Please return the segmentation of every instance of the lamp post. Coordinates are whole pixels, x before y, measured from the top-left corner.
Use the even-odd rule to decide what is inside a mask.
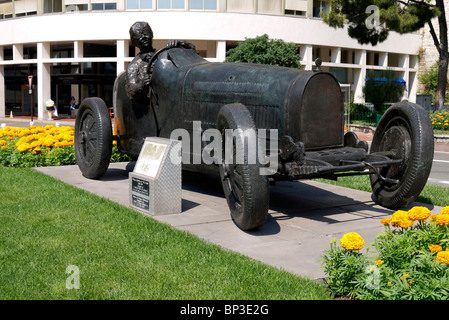
[[[33,76],[31,75],[29,76],[28,77],[29,93],[31,96],[32,92],[32,84]],[[33,115],[34,107],[32,102],[31,105],[31,117],[30,126],[32,126],[34,122],[33,119]],[[33,99],[30,100],[33,102]]]

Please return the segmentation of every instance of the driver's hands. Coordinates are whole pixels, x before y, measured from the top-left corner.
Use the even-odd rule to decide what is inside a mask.
[[[168,40],[166,47],[169,48],[179,47],[183,47],[189,49],[195,49],[195,47],[192,43],[182,40]]]
[[[149,74],[145,74],[144,79],[144,84],[145,86],[149,86],[151,83],[151,75]]]

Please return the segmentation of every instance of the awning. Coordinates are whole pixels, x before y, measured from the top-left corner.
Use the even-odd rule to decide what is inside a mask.
[[[402,86],[406,86],[406,81],[403,79],[391,79],[375,77],[371,78],[372,77],[366,77],[366,81],[367,81],[371,80],[376,82],[380,84],[384,84],[389,81],[393,81],[394,82],[398,85]]]

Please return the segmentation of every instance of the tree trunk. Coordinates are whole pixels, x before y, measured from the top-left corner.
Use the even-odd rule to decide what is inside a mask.
[[[447,34],[448,30],[445,12],[444,0],[436,0],[436,5],[442,14],[438,17],[439,27],[439,47],[437,48],[439,52],[439,63],[438,80],[435,99],[435,104],[436,109],[441,109],[444,105],[446,90],[448,70],[449,55],[448,46],[448,38]]]

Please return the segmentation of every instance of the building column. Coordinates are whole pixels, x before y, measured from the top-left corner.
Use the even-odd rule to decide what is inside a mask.
[[[218,40],[216,44],[216,57],[217,61],[222,62],[224,62],[226,58],[226,41],[224,40]]]
[[[331,62],[334,63],[341,63],[341,48],[339,47],[335,48],[332,48],[331,51]]]
[[[129,56],[129,49],[128,40],[117,40],[116,43],[116,55],[117,57],[116,72],[117,77],[121,72],[125,71],[125,58]]]
[[[15,61],[19,60],[23,60],[23,44],[13,44],[12,48],[13,50],[13,60]]]
[[[83,58],[83,42],[81,41],[74,41],[74,58]]]
[[[4,66],[0,64],[0,117],[5,117],[5,109],[6,111],[5,102],[5,97],[6,93],[4,71]],[[1,63],[4,59],[4,52],[3,47],[0,46],[0,61]]]
[[[355,53],[355,59],[354,63],[359,65],[362,67],[359,69],[355,69],[354,72],[354,102],[357,103],[365,103],[365,100],[363,92],[363,87],[365,86],[366,80],[366,50],[361,50]]]
[[[301,60],[301,64],[305,66],[305,70],[312,70],[313,64],[312,58],[313,52],[312,53],[313,48],[312,45],[300,45],[300,52]]]
[[[50,43],[37,43],[37,96],[38,114],[38,119],[41,120],[47,119],[46,105],[46,101],[51,98],[51,84],[50,63],[44,63],[44,59],[50,59]]]

